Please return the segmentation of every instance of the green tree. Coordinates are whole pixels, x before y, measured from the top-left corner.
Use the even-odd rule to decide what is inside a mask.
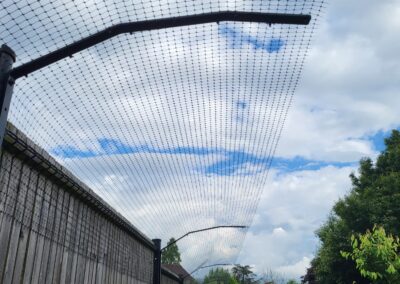
[[[399,254],[400,243],[398,237],[394,237],[390,235],[387,236],[384,228],[374,226],[374,227],[371,233],[368,229],[365,234],[355,235],[351,236],[352,252],[341,252],[342,256],[347,259],[351,258],[356,264],[357,269],[360,271],[361,275],[377,283],[400,283],[400,258]]]
[[[302,279],[301,283],[303,284],[307,283],[312,284],[316,284],[316,277],[315,272],[313,267],[309,267],[311,268],[308,268],[306,274],[300,278]]]
[[[298,284],[298,282],[297,281],[292,279],[293,280],[290,280],[286,283],[289,284]]]
[[[288,280],[288,278],[282,273],[277,272],[272,270],[273,269],[268,269],[270,270],[265,270],[261,275],[260,281],[262,282],[260,283],[277,284],[286,284]]]
[[[180,264],[181,262],[181,257],[178,246],[176,245],[175,240],[176,239],[172,238],[168,241],[169,248],[168,246],[162,253],[161,262],[164,264]],[[170,246],[171,243],[175,243],[171,245]]]
[[[232,268],[232,272],[235,278],[239,283],[243,284],[247,284],[256,282],[255,279],[255,274],[251,271],[251,267],[248,265],[244,265],[244,266],[237,264]]]
[[[399,235],[400,227],[400,132],[395,129],[385,141],[386,148],[379,156],[375,164],[368,158],[360,160],[359,175],[351,174],[352,188],[349,194],[335,204],[331,215],[323,226],[317,232],[321,245],[312,263],[318,283],[348,283],[355,280],[358,284],[370,283],[370,280],[362,276],[352,259],[346,259],[341,256],[340,251],[352,251],[352,245],[350,241],[352,234],[361,234],[372,228],[377,224],[383,227],[388,234]]]
[[[203,283],[206,284],[239,284],[235,278],[228,272],[230,271],[220,268],[216,268],[218,269],[211,269],[207,275],[205,277]]]

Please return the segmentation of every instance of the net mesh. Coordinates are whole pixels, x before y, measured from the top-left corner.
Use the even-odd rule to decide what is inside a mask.
[[[170,237],[178,237],[190,231],[218,225],[251,225],[260,196],[265,187],[267,176],[304,63],[316,25],[324,10],[324,0],[236,1],[56,1],[13,1],[5,0],[0,3],[0,40],[13,48],[17,55],[17,66],[116,24],[120,23],[222,11],[238,11],[307,14],[312,16],[311,23],[307,26],[230,22],[213,23],[120,35],[53,64],[18,80],[14,90],[9,120],[94,190],[124,216],[151,238],[162,238],[165,244]],[[178,243],[182,256],[184,266],[190,271],[201,265],[217,263],[235,263],[247,230],[229,229],[225,228],[191,235]]]

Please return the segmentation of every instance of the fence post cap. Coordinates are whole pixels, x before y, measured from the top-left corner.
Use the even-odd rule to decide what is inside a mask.
[[[0,53],[6,53],[10,56],[11,56],[14,62],[16,61],[16,55],[14,51],[8,46],[6,44],[2,44],[0,48]]]

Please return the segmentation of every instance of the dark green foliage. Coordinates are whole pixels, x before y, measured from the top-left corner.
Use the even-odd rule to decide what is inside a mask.
[[[359,175],[351,174],[352,190],[346,197],[338,201],[334,206],[332,214],[326,223],[318,230],[317,235],[322,243],[312,264],[319,283],[351,283],[354,279],[358,284],[370,282],[362,277],[357,269],[353,260],[347,260],[341,256],[340,251],[351,251],[351,234],[362,234],[371,229],[376,225],[382,226],[387,233],[399,236],[400,229],[400,132],[395,130],[389,138],[385,139],[386,148],[379,156],[375,165],[370,158],[360,160]]]
[[[306,283],[311,284],[316,284],[316,277],[315,272],[313,267],[309,268],[308,268],[306,273],[302,278],[301,276],[302,280],[301,282],[302,284]]]
[[[162,252],[162,256],[161,261],[163,264],[180,264],[181,260],[181,258],[178,246],[177,247],[176,243],[170,246]],[[171,238],[168,243],[167,245],[171,244],[171,243],[175,242],[175,238]]]
[[[238,282],[242,284],[246,284],[255,283],[255,275],[252,271],[250,266],[248,265],[244,265],[244,266],[237,264],[232,268],[232,272],[235,278]]]

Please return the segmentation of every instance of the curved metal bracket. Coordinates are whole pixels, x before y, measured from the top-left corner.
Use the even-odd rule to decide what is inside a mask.
[[[130,33],[184,26],[226,21],[251,22],[255,22],[271,24],[283,24],[308,25],[311,19],[311,15],[295,14],[268,13],[242,12],[227,11],[223,12],[218,12],[159,19],[141,21],[129,23],[123,23],[112,26],[104,30],[92,35],[38,58],[13,69],[10,74],[15,80],[19,78],[27,75],[51,64],[104,41],[111,38],[124,33]]]
[[[161,253],[162,252],[172,245],[174,244],[188,235],[200,232],[212,230],[222,228],[235,228],[244,229],[248,228],[248,226],[242,225],[219,225],[221,226],[217,226],[201,229],[188,232],[174,241],[170,243],[161,249]]]

